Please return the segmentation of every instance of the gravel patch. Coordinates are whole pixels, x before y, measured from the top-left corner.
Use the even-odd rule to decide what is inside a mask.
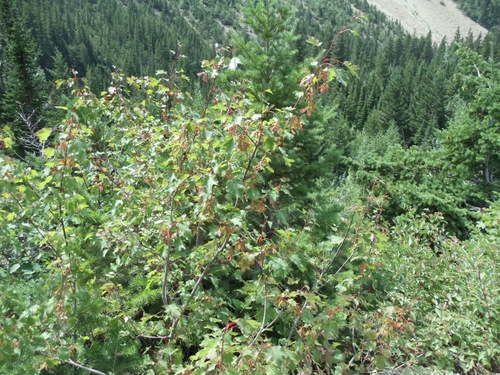
[[[458,28],[462,36],[466,36],[471,31],[476,37],[482,34],[483,36],[487,34],[488,30],[464,15],[457,7],[456,3],[450,0],[367,0],[369,4],[375,6],[393,20],[398,20],[405,29],[409,32],[421,36],[425,36],[431,30],[433,42],[439,43],[446,35],[447,41],[452,41]]]

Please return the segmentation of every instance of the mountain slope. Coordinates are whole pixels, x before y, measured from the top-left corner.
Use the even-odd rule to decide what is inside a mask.
[[[476,37],[482,34],[483,36],[487,34],[488,30],[464,15],[453,1],[447,0],[367,0],[369,4],[375,6],[386,14],[390,18],[395,20],[397,19],[406,30],[417,35],[426,35],[430,30],[432,33],[432,37],[435,42],[440,42],[444,36],[449,41],[453,39],[458,29],[462,35],[466,35],[470,30]]]

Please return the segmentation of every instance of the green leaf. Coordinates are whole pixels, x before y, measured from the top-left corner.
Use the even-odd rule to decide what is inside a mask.
[[[55,149],[48,147],[50,148],[46,148],[42,151],[46,158],[50,158],[54,156],[55,152]]]
[[[346,358],[344,354],[338,350],[336,350],[334,355],[332,359],[334,363],[344,363]]]
[[[21,266],[21,264],[17,263],[13,265],[9,268],[9,272],[11,273],[15,273]]]
[[[274,139],[275,138],[270,137],[266,137],[263,144],[265,150],[267,151],[271,151],[273,150],[276,143]]]
[[[4,144],[7,149],[12,147],[14,143],[12,139],[13,138],[7,137],[3,138],[2,140]]]
[[[217,110],[224,111],[228,110],[227,109],[225,105],[221,103],[217,103],[216,105],[212,106],[212,109]]]
[[[86,142],[83,140],[77,139],[73,139],[70,144],[68,150],[71,153],[75,155],[78,159],[82,159],[85,155],[85,149],[87,146]]]
[[[246,319],[242,321],[244,322],[244,323],[250,326],[251,329],[256,329],[260,328],[261,324],[262,323],[252,319]]]
[[[375,361],[377,368],[381,369],[385,368],[387,362],[387,358],[385,356],[379,355],[375,357]]]
[[[214,175],[209,175],[207,181],[205,185],[206,189],[206,191],[210,194],[212,191],[213,186],[217,185],[217,181]]]
[[[335,245],[336,244],[341,244],[343,241],[343,237],[336,235],[330,235],[328,239],[330,243],[331,244]]]
[[[232,152],[234,148],[235,144],[234,138],[232,137],[231,137],[227,139],[226,140],[223,145],[224,149],[228,152]]]
[[[47,128],[43,128],[36,132],[35,134],[38,138],[40,142],[42,142],[46,141],[49,137],[52,131],[51,130]]]
[[[247,189],[246,194],[247,198],[252,201],[256,200],[261,197],[261,192],[256,188],[252,188],[248,190]]]
[[[290,259],[297,267],[300,271],[300,272],[304,272],[308,269],[307,268],[304,264],[301,257],[297,254],[293,254],[290,258]]]
[[[347,76],[346,72],[343,70],[339,69],[338,71],[337,69],[337,74],[336,78],[343,86],[347,86],[348,77]]]
[[[294,159],[290,159],[283,156],[282,158],[285,163],[287,167],[291,167],[293,165],[291,164],[295,162],[295,160]]]
[[[314,307],[316,303],[321,301],[321,299],[318,295],[313,292],[306,292],[308,293],[304,293],[303,295],[308,303],[313,307]]]
[[[227,186],[228,192],[233,196],[238,197],[236,198],[241,198],[245,187],[242,181],[238,180],[230,180],[232,181],[228,181]]]
[[[64,362],[68,361],[70,357],[70,353],[69,349],[65,347],[61,347],[59,350],[59,355],[58,353],[59,359],[63,362]]]
[[[278,223],[282,225],[286,225],[288,224],[287,219],[286,213],[282,210],[279,210],[276,215],[277,217]]]
[[[281,362],[284,357],[287,357],[287,352],[280,346],[274,346],[272,347],[266,351],[266,356],[268,361],[271,361],[271,363],[278,364]]]
[[[180,318],[181,314],[181,310],[179,306],[175,304],[170,304],[166,306],[165,307],[165,312],[169,315],[170,315],[174,318]]]
[[[151,79],[150,87],[154,88],[155,87],[159,84],[160,81],[158,79],[154,78]]]
[[[49,183],[53,178],[53,177],[54,176],[50,175],[46,177],[45,180],[37,185],[38,189],[41,190],[45,187],[45,185]]]
[[[356,65],[348,61],[346,61],[344,62],[345,66],[347,66],[349,70],[352,75],[357,76],[357,73],[360,68]]]
[[[306,42],[314,46],[319,47],[322,45],[322,41],[321,43],[316,37],[310,36]]]
[[[329,82],[336,78],[337,77],[337,73],[335,68],[332,68],[328,69],[328,80]]]
[[[178,223],[177,226],[179,233],[184,237],[188,239],[191,239],[193,236],[192,232],[189,226],[186,222],[181,222],[183,223]]]

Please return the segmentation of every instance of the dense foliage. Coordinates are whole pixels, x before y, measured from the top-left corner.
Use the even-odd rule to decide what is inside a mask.
[[[457,2],[461,10],[470,17],[485,27],[490,30],[494,28],[498,28],[500,25],[500,1],[496,0],[482,0],[478,1],[464,0],[453,0]]]
[[[306,1],[293,8],[279,1],[247,2],[242,8],[239,1],[86,1],[0,0],[0,117],[0,372],[8,374],[126,374],[483,373],[500,371],[499,195],[500,111],[498,36],[491,34],[482,40],[469,37],[434,45],[430,35],[423,38],[408,36],[363,1],[353,5],[371,16],[352,15],[349,2]],[[19,33],[29,23],[35,33]]]

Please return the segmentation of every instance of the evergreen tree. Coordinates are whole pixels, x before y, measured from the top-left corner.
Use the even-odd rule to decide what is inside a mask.
[[[457,113],[449,128],[443,132],[442,139],[453,170],[458,173],[464,178],[478,184],[481,190],[487,190],[492,188],[492,184],[498,187],[500,168],[500,72],[499,64],[491,58],[487,61],[479,54],[463,47],[458,52],[461,59],[459,73],[457,77],[462,86],[459,94],[462,101],[458,106]]]
[[[56,50],[53,59],[53,65],[52,69],[47,69],[50,74],[51,80],[62,79],[66,79],[71,76],[71,72],[60,50],[56,48]]]
[[[32,39],[31,34],[24,21],[20,18],[16,9],[11,6],[9,0],[1,0],[0,5],[1,12],[0,27],[4,34],[0,35],[3,47],[2,78],[2,87],[0,117],[4,126],[10,126],[15,134],[18,145],[18,151],[21,157],[27,152],[39,153],[43,148],[35,134],[44,124],[44,113],[47,101],[46,83],[44,73],[38,64],[39,54],[37,47]]]
[[[292,9],[288,6],[281,5],[276,1],[268,0],[264,2],[260,1],[253,5],[251,1],[247,1],[247,6],[242,9],[244,16],[243,22],[248,26],[250,36],[233,34],[232,43],[235,49],[235,54],[243,68],[227,76],[229,80],[236,79],[247,84],[253,95],[272,108],[279,109],[289,105],[293,105],[296,98],[295,93],[298,89],[300,69],[295,61],[297,51],[294,47],[299,36],[295,35],[295,28]]]
[[[246,87],[260,102],[265,111],[264,115],[271,119],[274,113],[288,107],[295,106],[302,88],[300,84],[300,77],[304,68],[295,60],[297,42],[299,35],[294,34],[296,20],[290,7],[282,5],[276,1],[269,0],[264,2],[260,1],[254,5],[249,1],[243,11],[245,17],[244,22],[249,28],[249,36],[237,36],[233,38],[235,61],[240,62],[243,68],[228,72],[223,78],[228,86],[233,81],[242,82]],[[312,209],[318,202],[315,198],[311,198],[312,188],[322,177],[328,179],[333,173],[334,165],[338,162],[339,154],[334,148],[331,134],[334,130],[327,127],[328,120],[335,113],[332,108],[328,113],[321,108],[321,100],[318,100],[314,110],[308,111],[309,115],[304,124],[304,131],[285,139],[287,153],[284,159],[281,154],[272,161],[273,173],[267,178],[278,181],[288,180],[286,189],[289,195],[282,194],[280,198],[281,207],[293,211],[295,220],[304,219],[297,212]],[[297,113],[304,110],[296,107]]]

